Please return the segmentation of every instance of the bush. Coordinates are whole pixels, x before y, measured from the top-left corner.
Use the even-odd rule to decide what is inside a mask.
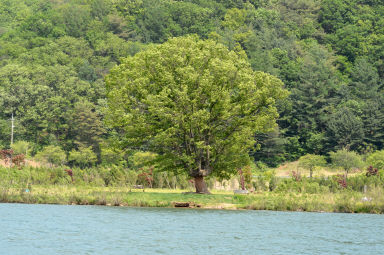
[[[97,159],[97,157],[95,153],[93,152],[92,147],[92,146],[88,147],[80,147],[78,151],[74,150],[74,149],[69,153],[68,160],[72,162],[73,165],[81,167],[88,167],[92,166],[96,163]]]
[[[101,148],[101,161],[103,165],[116,165],[120,166],[123,165],[123,153],[120,151],[109,148]]]
[[[380,150],[382,151],[377,151],[371,154],[367,159],[367,163],[372,166],[372,167],[377,168],[380,170],[384,170],[384,150]]]
[[[293,179],[284,179],[276,189],[275,191],[278,192],[302,192],[303,188],[303,184],[302,182],[298,182]]]
[[[59,147],[58,146],[50,145],[51,146],[44,147],[42,151],[38,152],[35,157],[37,158],[37,159],[50,164],[52,168],[53,165],[61,165],[65,164],[66,160],[66,155],[64,151]]]
[[[127,183],[131,189],[134,185],[136,185],[138,177],[138,175],[135,171],[131,170],[127,172]]]
[[[109,181],[110,181],[109,185],[118,186],[125,186],[127,183],[127,173],[121,167],[115,166],[111,166],[109,169],[109,174],[110,176]]]
[[[261,172],[265,172],[269,170],[268,165],[267,166],[264,162],[260,161],[257,161],[255,164],[255,166],[256,170]]]
[[[26,156],[28,155],[29,143],[25,141],[18,141],[11,145],[11,149],[13,150],[15,154],[24,154]]]
[[[269,191],[274,191],[278,186],[278,181],[277,177],[273,176],[270,180],[269,182],[269,186],[267,187],[269,187]]]
[[[264,191],[268,190],[267,183],[265,179],[266,178],[262,178],[264,177],[260,175],[261,176],[257,176],[257,178],[252,181],[252,184],[256,192],[257,191]]]

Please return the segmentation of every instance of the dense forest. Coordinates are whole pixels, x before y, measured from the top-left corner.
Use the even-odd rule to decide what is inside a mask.
[[[278,102],[279,114],[278,126],[273,132],[256,134],[257,147],[251,154],[255,160],[274,166],[285,161],[294,160],[307,153],[325,155],[342,148],[362,153],[383,149],[384,130],[384,4],[379,0],[157,0],[0,0],[0,148],[9,148],[11,139],[11,116],[15,118],[14,141],[28,143],[31,155],[61,150],[66,154],[66,161],[80,164],[105,164],[123,161],[124,154],[115,145],[119,143],[119,132],[105,124],[104,117],[107,104],[104,76],[124,57],[136,54],[150,45],[163,43],[170,38],[196,33],[202,39],[208,38],[216,40],[232,50],[241,49],[245,51],[253,69],[274,75],[281,79],[290,93],[288,98]],[[88,154],[89,158],[84,163],[76,156]]]

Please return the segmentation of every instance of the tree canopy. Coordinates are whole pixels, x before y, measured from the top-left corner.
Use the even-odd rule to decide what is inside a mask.
[[[249,163],[249,150],[255,143],[255,133],[271,131],[278,115],[275,103],[287,95],[280,80],[266,73],[253,71],[243,51],[230,51],[223,45],[211,40],[200,40],[195,35],[185,37],[173,38],[161,45],[154,46],[133,56],[122,60],[120,65],[112,69],[110,74],[106,77],[109,123],[124,131],[124,146],[156,152],[164,170],[185,171],[192,177],[199,178],[209,175],[227,177],[238,169]],[[197,192],[205,192],[196,185]]]

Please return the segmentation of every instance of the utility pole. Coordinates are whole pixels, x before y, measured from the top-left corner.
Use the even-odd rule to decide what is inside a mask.
[[[14,126],[15,128],[14,123],[14,118],[13,113],[12,111],[11,126],[11,146],[13,144],[14,132]]]

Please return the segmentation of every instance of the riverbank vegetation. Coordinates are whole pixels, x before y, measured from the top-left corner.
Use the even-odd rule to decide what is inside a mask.
[[[308,177],[293,173],[287,177],[278,177],[270,170],[255,173],[246,185],[251,192],[246,195],[234,194],[232,188],[226,190],[224,185],[217,185],[218,180],[208,179],[207,184],[213,194],[207,195],[193,194],[194,185],[188,181],[188,176],[169,176],[157,174],[153,174],[151,182],[145,178],[140,180],[140,174],[133,171],[121,171],[110,169],[95,168],[83,169],[73,169],[73,181],[65,168],[39,168],[27,167],[20,169],[16,167],[12,168],[1,167],[0,172],[0,202],[72,204],[87,205],[133,206],[154,207],[173,207],[178,203],[187,203],[195,208],[268,210],[327,212],[368,213],[384,213],[384,176],[371,167],[365,171],[352,173],[347,180],[335,170],[330,170],[336,175]]]
[[[265,192],[246,195],[235,195],[231,192],[214,191],[209,195],[202,195],[190,193],[183,193],[189,190],[152,189],[144,191],[120,187],[98,187],[55,185],[34,185],[31,191],[26,192],[22,189],[10,189],[6,190],[2,188],[0,196],[0,202],[15,203],[26,203],[91,205],[127,206],[140,207],[175,207],[177,203],[189,203],[193,208],[212,209],[228,209],[232,210],[239,209],[264,210],[293,211],[322,212],[367,213],[384,213],[384,201],[383,197],[384,193],[382,189],[374,189],[365,194],[353,191],[342,191],[334,193],[329,192],[323,193],[291,192]],[[367,195],[370,199],[366,200]]]

